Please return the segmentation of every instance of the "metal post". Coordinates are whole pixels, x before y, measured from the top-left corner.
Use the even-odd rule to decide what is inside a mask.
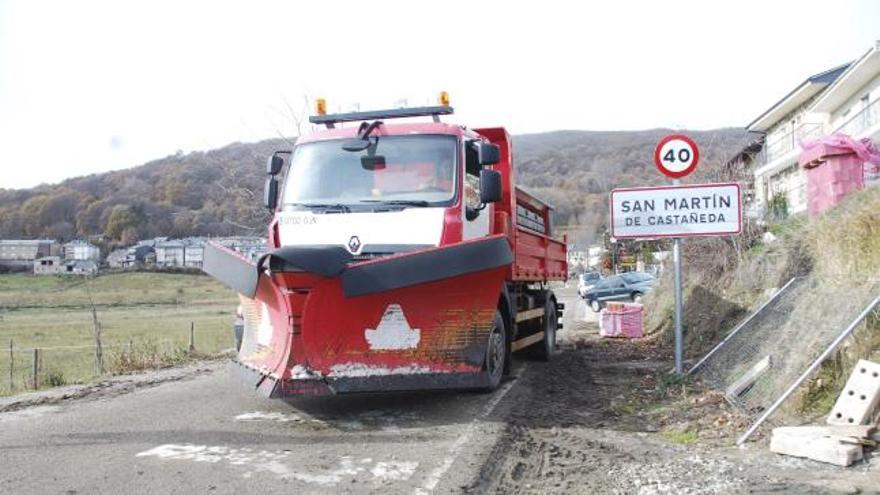
[[[191,322],[190,328],[189,343],[189,352],[195,352],[194,330],[194,322]]]
[[[34,390],[37,390],[39,387],[39,374],[38,376],[39,368],[39,349],[34,347],[33,352],[33,356],[32,379],[32,385]]]
[[[14,392],[14,344],[13,339],[10,339],[9,344],[9,356],[10,360],[9,375],[9,386],[10,392]]]
[[[877,296],[850,324],[797,379],[754,423],[737,441],[737,445],[740,445],[746,441],[768,417],[774,413],[782,404],[831,354],[854,330],[871,312],[880,302],[880,296]]]
[[[674,275],[675,319],[674,317],[675,359],[675,373],[680,374],[683,372],[683,356],[682,307],[681,263],[681,238],[674,238],[673,249]],[[673,185],[678,186],[680,183],[680,179],[674,179]]]
[[[681,239],[675,237],[673,247],[674,277],[675,318],[674,316],[675,360],[675,373],[680,374],[683,372],[682,358],[683,352],[683,348],[682,341],[683,337],[682,333],[682,297],[681,274]]]

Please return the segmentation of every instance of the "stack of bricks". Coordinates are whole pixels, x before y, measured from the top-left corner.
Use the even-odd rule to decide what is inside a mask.
[[[644,336],[643,323],[643,305],[636,303],[613,303],[608,304],[600,313],[600,336],[605,337],[615,337],[638,338]]]
[[[800,166],[806,170],[807,182],[807,208],[810,216],[816,216],[839,203],[847,195],[865,187],[865,176],[866,164],[864,159],[850,146],[846,146],[843,140],[829,142],[820,141],[804,149],[799,160]]]

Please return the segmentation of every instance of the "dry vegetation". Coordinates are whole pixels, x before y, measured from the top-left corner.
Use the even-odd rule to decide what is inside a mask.
[[[876,294],[880,273],[880,188],[873,188],[853,195],[837,207],[816,219],[793,217],[769,227],[777,240],[765,244],[755,231],[742,236],[738,244],[722,239],[687,240],[685,244],[683,270],[685,305],[684,323],[686,355],[692,358],[699,357],[720,340],[746,315],[793,276],[810,274],[812,285],[800,304],[795,328],[806,329],[823,319],[846,320]],[[876,311],[868,321],[807,386],[798,401],[801,408],[820,412],[828,410],[856,360],[860,358],[880,359],[880,320]],[[659,287],[646,299],[648,332],[663,346],[671,345],[673,324],[671,270],[666,270],[659,282]],[[798,334],[784,337],[798,340]]]

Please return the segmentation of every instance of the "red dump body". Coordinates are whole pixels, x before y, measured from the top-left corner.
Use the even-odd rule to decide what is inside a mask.
[[[318,213],[278,206],[269,230],[269,254],[255,264],[215,244],[206,248],[204,270],[241,292],[246,331],[235,368],[245,381],[272,398],[288,395],[449,388],[494,388],[500,377],[492,366],[510,367],[496,343],[503,338],[504,353],[541,343],[546,334],[554,339],[561,305],[543,284],[567,279],[565,243],[552,237],[552,207],[517,186],[510,137],[503,128],[471,129],[437,122],[377,126],[376,135],[383,139],[393,136],[453,136],[460,151],[459,170],[463,170],[466,143],[489,141],[499,147],[499,160],[488,168],[501,173],[501,199],[482,211],[487,231],[475,236],[464,213],[464,173],[457,173],[454,199],[434,209],[415,207],[399,211]],[[392,238],[406,240],[406,229],[418,230],[420,225],[399,223],[415,214],[436,215],[438,238],[433,244],[367,257],[362,255],[375,229]],[[323,130],[301,139],[296,146],[358,137],[357,127]],[[339,243],[307,245],[294,242],[334,234],[339,224]]]

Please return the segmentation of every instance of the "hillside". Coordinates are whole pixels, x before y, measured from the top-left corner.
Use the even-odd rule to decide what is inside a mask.
[[[215,150],[173,155],[129,169],[69,179],[57,184],[19,190],[0,189],[0,238],[53,238],[65,240],[77,237],[103,234],[110,241],[130,242],[152,236],[225,235],[262,232],[267,216],[260,206],[265,159],[273,150],[290,148],[291,141],[274,139],[250,144],[236,143]],[[562,131],[514,136],[515,156],[520,183],[532,189],[557,207],[557,225],[573,227],[579,242],[591,242],[597,229],[603,228],[607,214],[606,193],[614,187],[656,184],[665,181],[654,169],[651,154],[655,143],[670,130],[656,129],[630,132],[584,131]],[[690,132],[702,147],[702,172],[716,170],[745,143],[745,133],[737,128]]]

